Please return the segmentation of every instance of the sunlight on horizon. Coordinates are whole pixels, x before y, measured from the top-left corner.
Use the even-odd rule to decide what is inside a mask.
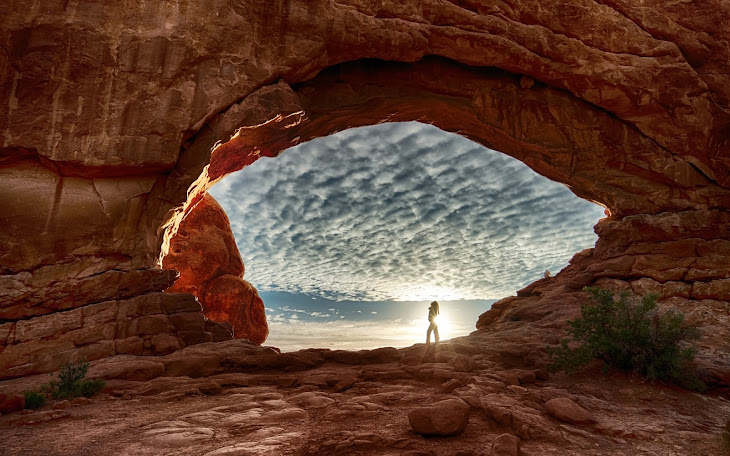
[[[399,319],[392,321],[374,321],[334,320],[321,322],[317,321],[304,321],[300,319],[284,320],[274,318],[269,323],[270,334],[264,345],[277,347],[286,352],[309,348],[345,349],[354,350],[388,347],[402,348],[417,344],[423,344],[426,340],[426,332],[429,324],[424,314],[424,318],[408,320]],[[447,308],[446,312],[442,311],[438,318],[438,328],[441,341],[467,335],[477,329],[466,319],[457,324],[451,317]],[[433,335],[431,341],[435,340]]]

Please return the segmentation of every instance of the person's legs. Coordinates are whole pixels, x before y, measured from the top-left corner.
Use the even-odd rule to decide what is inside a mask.
[[[438,326],[435,324],[433,324],[433,328],[435,339],[435,343],[438,344],[439,344],[440,339],[439,337]]]
[[[427,340],[426,345],[430,345],[431,332],[433,331],[436,325],[432,322],[431,322],[427,330]],[[438,342],[438,333],[436,333],[436,339]]]

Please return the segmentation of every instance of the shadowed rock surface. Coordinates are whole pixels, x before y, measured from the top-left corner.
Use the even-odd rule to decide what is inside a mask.
[[[415,433],[426,436],[446,436],[457,435],[464,431],[468,424],[470,412],[470,407],[466,402],[456,399],[448,399],[446,400],[437,402],[429,406],[417,408],[408,413],[408,419],[412,429]]]
[[[230,339],[230,330],[226,331],[214,322],[206,321],[199,304],[192,295],[185,293],[167,293],[153,292],[127,300],[108,301],[65,312],[59,312],[35,318],[0,324],[0,337],[4,342],[0,360],[0,379],[22,376],[57,370],[62,363],[83,358],[94,360],[116,354],[149,355],[167,354],[191,344]]]

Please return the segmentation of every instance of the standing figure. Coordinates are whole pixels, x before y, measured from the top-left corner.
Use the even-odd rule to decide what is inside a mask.
[[[434,301],[430,304],[429,310],[428,319],[430,323],[427,332],[427,339],[426,346],[428,347],[430,344],[431,333],[433,330],[435,337],[435,344],[438,345],[439,343],[439,334],[438,329],[437,318],[436,318],[439,314],[439,306],[438,302]]]

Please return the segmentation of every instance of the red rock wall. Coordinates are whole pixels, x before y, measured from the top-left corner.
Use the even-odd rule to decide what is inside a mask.
[[[683,2],[598,0],[544,2],[532,0],[448,2],[312,1],[97,2],[92,0],[26,2],[7,0],[0,9],[0,129],[0,324],[14,323],[162,290],[165,275],[154,268],[185,213],[192,209],[215,179],[295,144],[353,126],[396,120],[421,120],[464,135],[521,160],[541,174],[567,185],[579,196],[605,204],[614,218],[598,228],[601,238],[594,253],[580,256],[560,281],[620,280],[636,287],[656,282],[693,306],[721,316],[728,259],[722,222],[730,207],[730,5],[724,1]],[[552,333],[578,305],[569,288],[550,287]],[[706,243],[689,248],[682,232],[697,229]],[[636,230],[645,238],[628,243],[618,233]],[[520,312],[530,314],[531,306],[522,302]],[[657,222],[636,224],[643,217]]]
[[[10,378],[54,371],[63,363],[84,358],[90,361],[117,354],[148,355],[161,355],[170,353],[191,344],[230,339],[230,333],[226,338],[226,327],[205,320],[199,304],[190,294],[165,294],[157,292],[142,295],[128,300],[108,301],[66,311],[62,311],[39,317],[0,324],[0,379]]]
[[[268,329],[263,302],[252,285],[243,279],[245,269],[239,253],[225,212],[211,195],[205,194],[203,198],[197,203],[180,224],[177,233],[171,240],[169,253],[163,258],[163,269],[179,270],[180,278],[166,291],[191,293],[197,297],[207,318],[211,320],[231,324],[235,338],[248,339],[259,344],[264,342],[268,334]]]
[[[579,316],[579,305],[587,301],[587,294],[581,291],[584,286],[598,286],[616,291],[626,290],[639,295],[654,293],[659,296],[660,310],[674,309],[684,313],[687,322],[700,328],[702,337],[696,342],[700,372],[707,385],[726,388],[730,385],[730,268],[727,263],[730,252],[730,213],[715,210],[629,216],[621,219],[609,218],[601,220],[594,228],[600,237],[595,248],[576,254],[570,265],[554,277],[540,280],[519,291],[516,297],[509,297],[495,303],[490,310],[479,317],[476,328],[491,331],[514,331],[514,320],[535,322],[521,331],[530,331],[534,340],[557,342],[558,334],[554,328],[565,326],[565,320]]]

